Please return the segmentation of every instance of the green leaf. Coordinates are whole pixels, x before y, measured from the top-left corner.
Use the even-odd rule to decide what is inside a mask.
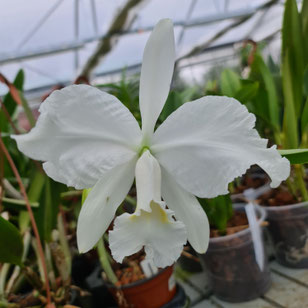
[[[29,200],[32,202],[38,202],[39,206],[34,213],[35,218],[41,238],[45,239],[47,241],[51,241],[51,234],[52,230],[56,227],[58,210],[59,210],[60,196],[61,193],[66,190],[66,186],[60,183],[54,181],[49,178],[43,173],[37,170],[36,170],[31,180],[31,184],[28,193]],[[27,214],[23,212],[19,216],[20,226],[24,229],[27,224]]]
[[[290,162],[292,164],[303,164],[308,163],[308,149],[290,149],[286,150],[279,150],[279,152],[282,156],[287,158]]]
[[[183,103],[185,103],[191,101],[196,94],[198,88],[196,87],[189,87],[182,92],[180,94],[182,102]]]
[[[60,196],[62,192],[66,190],[66,186],[60,183],[54,181],[47,177],[46,176],[44,188],[41,194],[39,203],[41,204],[38,209],[35,213],[35,218],[37,222],[39,232],[41,237],[47,241],[51,241],[51,234],[52,230],[56,227],[57,221],[57,217],[59,210],[59,205],[61,196]]]
[[[256,81],[252,81],[244,80],[243,79],[241,88],[235,93],[234,97],[242,103],[245,104],[250,101],[257,95],[259,87],[259,83]]]
[[[27,210],[21,210],[23,211],[19,211],[18,219],[18,223],[19,229],[21,234],[24,234],[29,228],[30,219],[29,214]]]
[[[259,72],[265,87],[267,95],[267,113],[271,122],[273,127],[278,131],[280,130],[279,106],[278,101],[277,92],[275,84],[274,79],[269,69],[265,63],[261,55],[256,54],[253,62],[252,69]],[[264,104],[264,101],[260,103]],[[265,113],[264,115],[265,119],[266,117]]]
[[[262,87],[260,87],[256,96],[253,100],[254,101],[246,103],[246,106],[250,112],[256,115],[257,119],[257,120],[261,120],[265,122],[267,128],[269,125],[272,130],[273,126],[273,125],[269,118],[268,112],[268,108],[267,102],[268,98],[266,90]]]
[[[14,264],[22,266],[22,261],[21,261],[23,250],[23,242],[20,234],[17,228],[11,223],[0,216],[0,262],[5,262]]]
[[[221,77],[221,94],[224,95],[231,97],[234,97],[235,93],[239,90],[241,86],[240,77],[238,74],[233,71],[229,69],[226,69],[222,72]]]
[[[233,213],[232,203],[229,193],[228,195],[224,195],[211,199],[198,199],[200,203],[207,215],[211,226],[218,229],[221,233],[225,232],[229,219],[232,217]]]
[[[303,38],[307,38],[303,40],[304,48],[304,57],[305,65],[307,68],[308,60],[308,39],[307,41],[308,33],[308,0],[303,0],[301,13],[301,17],[303,34]]]
[[[284,139],[285,137],[284,144],[284,148],[298,148],[298,135],[297,120],[294,101],[292,82],[291,65],[289,61],[289,55],[287,51],[283,59],[283,64],[282,62],[283,70],[283,82],[284,104],[284,118],[283,125]]]
[[[40,171],[38,170],[36,170],[33,177],[31,178],[31,182],[30,187],[27,194],[30,201],[36,202],[39,200],[43,190],[46,180],[46,175]]]
[[[16,109],[16,103],[12,97],[10,93],[7,93],[3,99],[3,103],[10,116],[12,116]],[[15,87],[19,90],[23,90],[24,78],[24,74],[23,70],[19,70],[17,74],[13,83]],[[8,132],[9,124],[5,115],[1,109],[0,110],[0,131],[3,132]]]
[[[303,85],[304,93],[307,97],[308,95],[308,69],[307,67],[304,73],[304,77],[303,80],[304,84]]]
[[[307,96],[306,100],[303,111],[302,110],[301,122],[301,126],[302,134],[305,134],[307,131],[308,129],[307,125],[308,127],[308,98]]]
[[[34,127],[36,122],[35,118],[34,117],[33,113],[30,107],[22,92],[20,91],[19,90],[19,94],[22,104],[25,114],[29,122],[31,127]]]
[[[282,59],[288,58],[289,66],[287,69],[285,65],[282,66],[282,71],[283,75],[288,74],[290,75],[289,80],[291,84],[294,108],[296,116],[300,116],[302,101],[302,93],[304,66],[304,47],[303,42],[307,39],[303,37],[302,28],[301,17],[298,11],[296,0],[286,0],[284,14],[282,32]]]
[[[208,95],[219,95],[218,82],[217,80],[209,80],[206,82],[205,89],[205,94]]]
[[[184,102],[179,92],[173,91],[172,90],[169,94],[163,109],[160,116],[160,121],[164,121],[167,117],[184,103]]]
[[[31,183],[29,189],[27,193],[30,203],[39,205],[39,203],[44,187],[46,180],[46,175],[40,171],[39,170],[35,170],[34,174],[31,178]],[[20,210],[18,219],[19,223],[19,227],[22,233],[24,233],[27,229],[29,225],[30,221],[30,219],[29,215],[27,211],[21,211]]]

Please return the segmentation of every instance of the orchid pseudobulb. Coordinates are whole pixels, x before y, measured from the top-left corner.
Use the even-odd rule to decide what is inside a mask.
[[[164,267],[170,265],[178,258],[187,239],[197,252],[204,253],[207,249],[209,237],[209,226],[207,218],[195,196],[211,198],[228,192],[228,183],[245,172],[252,164],[258,164],[271,178],[273,187],[277,186],[289,176],[290,168],[288,160],[280,156],[275,146],[267,149],[267,140],[261,139],[254,127],[255,123],[255,116],[249,113],[247,108],[234,99],[226,97],[207,96],[185,104],[172,113],[154,132],[155,124],[167,98],[173,73],[175,54],[174,36],[172,22],[167,19],[160,21],[154,29],[146,45],[143,58],[140,85],[140,107],[142,119],[142,130],[127,108],[113,96],[87,85],[73,85],[52,93],[40,107],[40,116],[35,127],[26,135],[13,136],[22,152],[34,159],[44,161],[43,167],[49,177],[78,189],[92,188],[81,210],[77,227],[77,239],[79,251],[85,252],[91,249],[107,229],[114,217],[118,207],[124,200],[136,177],[137,205],[134,214],[125,213],[115,219],[113,230],[109,232],[110,249],[115,260],[121,263],[125,256],[135,253],[144,247],[148,258],[152,258],[157,267]]]

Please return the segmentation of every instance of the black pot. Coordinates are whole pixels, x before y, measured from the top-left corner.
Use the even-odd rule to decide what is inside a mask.
[[[190,306],[190,298],[187,296],[186,295],[184,289],[179,285],[177,285],[177,291],[174,297],[169,303],[165,304],[162,308],[189,308]]]
[[[102,270],[100,264],[96,259],[91,256],[83,254],[85,255],[79,255],[73,259],[72,274],[73,284],[79,286],[83,290],[87,291],[87,293],[81,295],[80,292],[73,291],[71,295],[71,299],[70,303],[79,307],[86,308],[106,307],[106,308],[115,306],[115,302],[104,283],[101,274]]]

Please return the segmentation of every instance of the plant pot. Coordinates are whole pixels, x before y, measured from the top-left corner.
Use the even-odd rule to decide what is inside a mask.
[[[208,251],[203,255],[199,255],[208,275],[210,284],[215,295],[222,300],[230,302],[242,302],[251,300],[257,298],[266,292],[271,285],[270,272],[267,261],[266,254],[264,254],[264,267],[261,271],[256,261],[254,248],[250,228],[248,228],[234,234],[210,239]],[[255,210],[260,223],[264,221],[266,214],[262,208],[256,206]],[[235,205],[234,209],[244,211],[244,205]]]
[[[93,306],[93,302],[92,297],[90,293],[87,293],[83,295],[78,292],[78,291],[73,289],[72,291],[71,289],[70,299],[69,304],[77,307],[88,308],[94,307]]]
[[[157,308],[161,307],[170,302],[175,295],[177,290],[173,273],[173,266],[172,266],[158,272],[157,274],[150,278],[141,280],[133,283],[116,288],[112,286],[109,286],[109,290],[117,301],[120,308]],[[120,298],[124,298],[127,303],[121,302]]]
[[[100,264],[97,260],[96,254],[92,250],[92,252],[86,254],[78,255],[73,258],[72,267],[72,283],[77,286],[84,291],[87,291],[82,293],[72,290],[70,305],[74,305],[84,308],[97,307],[111,307],[115,305],[115,302],[113,298],[103,281],[101,273],[102,273],[102,269]]]
[[[258,172],[254,173],[247,174],[241,179],[241,183],[235,187],[234,191],[231,195],[231,199],[234,204],[242,203],[247,198],[243,195],[245,191],[251,189],[260,190],[265,189],[270,186],[269,185],[269,180],[265,173]]]
[[[267,213],[267,219],[269,223],[268,230],[271,237],[274,248],[275,255],[278,262],[283,265],[294,268],[308,268],[308,202],[305,202],[296,204],[280,206],[265,206],[263,207]]]
[[[176,290],[177,290],[175,296],[171,299],[172,300],[160,308],[189,308],[190,306],[190,298],[187,296],[186,295],[184,289],[179,285],[177,285]]]
[[[188,243],[185,250],[191,257],[182,254],[178,260],[177,262],[183,270],[184,270],[191,273],[195,273],[202,272],[202,266],[201,266],[199,258],[197,254],[190,245],[189,243]]]

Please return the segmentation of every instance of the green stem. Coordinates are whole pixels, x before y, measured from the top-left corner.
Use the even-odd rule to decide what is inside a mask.
[[[5,291],[5,286],[7,275],[9,271],[10,267],[10,265],[9,263],[5,263],[1,268],[0,275],[0,299],[5,299],[5,294],[4,289]]]
[[[303,132],[302,134],[302,138],[301,147],[303,148],[307,148],[308,146],[308,134],[307,132]]]
[[[8,303],[4,301],[0,301],[0,308],[20,308],[20,305],[18,304],[12,303]]]
[[[16,199],[4,197],[2,197],[2,201],[5,203],[16,205],[21,205],[26,206],[26,202],[23,200]],[[39,207],[39,203],[37,202],[31,202],[29,203],[31,207],[35,207],[35,208]]]
[[[77,196],[81,196],[83,191],[81,190],[71,190],[73,191],[69,191],[61,193],[60,196],[62,198],[73,197]]]
[[[290,179],[290,176],[286,181],[286,183],[288,187],[289,190],[295,198],[297,198],[297,194],[295,185],[294,184]]]
[[[15,266],[15,267],[11,276],[7,284],[6,291],[7,293],[11,293],[11,291],[13,287],[15,282],[20,274],[21,270],[22,269],[18,266]],[[22,262],[23,264],[26,259],[27,255],[28,254],[31,241],[31,235],[29,230],[27,230],[24,235],[23,240],[24,245],[24,249],[22,257]]]
[[[107,253],[102,237],[99,241],[97,246],[99,257],[100,262],[103,269],[108,279],[112,284],[117,285],[115,284],[119,281],[118,280],[113,270],[109,261],[108,255],[108,251]]]
[[[274,130],[274,139],[276,144],[278,145],[282,145],[282,141],[281,139],[280,132],[276,130]]]
[[[26,279],[25,275],[23,271],[22,270],[20,274],[14,282],[14,285],[13,283],[11,290],[10,288],[10,293],[16,294],[16,293],[20,292],[20,291],[25,284],[26,283]]]
[[[48,278],[51,284],[51,287],[55,290],[57,289],[56,280],[56,279],[53,266],[53,261],[50,248],[49,245],[49,243],[45,242],[45,255],[46,263],[48,274]]]
[[[59,239],[62,250],[65,257],[65,259],[69,275],[71,272],[71,254],[65,231],[63,220],[61,213],[59,213],[58,218],[58,223]]]
[[[302,169],[301,165],[295,165],[295,171],[297,183],[301,193],[303,200],[304,201],[308,201],[308,194],[305,182],[303,176]]]
[[[34,237],[32,240],[32,246],[36,256],[37,262],[38,267],[40,276],[42,282],[45,283],[47,277],[48,280],[48,275],[45,277],[43,266],[39,251],[37,243],[37,241]]]

